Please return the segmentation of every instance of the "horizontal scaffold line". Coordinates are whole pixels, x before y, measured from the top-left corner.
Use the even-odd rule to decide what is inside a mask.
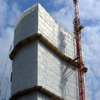
[[[9,56],[12,61],[16,55],[21,48],[26,45],[32,42],[37,39],[38,39],[50,49],[58,56],[65,61],[69,63],[68,64],[72,65],[77,68],[78,68],[78,64],[76,61],[75,63],[73,59],[72,61],[72,59],[68,57],[64,54],[55,46],[47,39],[41,34],[37,33],[34,34],[22,40],[16,45],[12,51]],[[83,69],[84,72],[87,72],[87,68],[85,66]]]
[[[9,100],[16,100],[21,97],[25,95],[27,95],[35,92],[39,92],[46,95],[47,96],[54,100],[64,100],[64,99],[53,93],[46,89],[41,86],[34,86],[34,87],[27,89],[26,89],[22,91],[20,91],[16,93],[13,95],[12,96]]]

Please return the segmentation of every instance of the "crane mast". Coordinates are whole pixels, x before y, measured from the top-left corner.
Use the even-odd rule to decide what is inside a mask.
[[[81,25],[80,24],[79,12],[78,5],[78,0],[73,0],[74,6],[74,24],[73,22],[74,26],[74,33],[76,41],[76,50],[77,56],[78,70],[77,68],[78,72],[78,78],[79,92],[79,100],[85,100],[85,92],[84,79],[84,75],[83,68],[84,64],[82,58],[82,52],[81,45],[82,47],[81,42],[81,29],[84,27]]]

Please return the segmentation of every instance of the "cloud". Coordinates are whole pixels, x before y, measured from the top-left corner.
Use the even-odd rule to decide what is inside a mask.
[[[55,18],[57,22],[68,31],[71,33],[73,33],[73,27],[72,29],[73,25],[73,14],[71,13],[73,13],[71,9],[71,12],[69,7],[64,7],[62,8],[57,11],[53,11],[50,13],[54,18],[54,20]]]
[[[100,93],[100,89],[98,88],[100,83],[99,78],[100,80],[100,66],[99,68],[100,62],[99,60],[100,56],[100,51],[99,53],[100,47],[100,17],[100,13],[98,13],[100,8],[100,1],[98,0],[79,0],[79,15],[80,13],[81,24],[83,24],[85,28],[82,31],[83,50],[84,52],[85,66],[88,67],[88,71],[86,75],[86,82],[87,96],[87,100],[98,100],[100,99],[99,95]],[[55,0],[53,5],[58,9],[53,11],[52,10],[51,14],[57,21],[60,24],[70,32],[73,33],[73,23],[72,23],[74,18],[73,13],[74,13],[73,4],[72,0],[67,0],[69,1],[63,0]],[[94,95],[95,93],[95,97]]]
[[[17,3],[13,2],[11,6],[11,11],[9,13],[9,17],[8,21],[10,22],[8,22],[10,26],[14,26],[15,23],[21,13],[19,9],[17,8],[19,7]]]
[[[0,28],[0,55],[3,55],[1,56],[0,57],[1,60],[2,58],[4,53],[5,54],[8,50],[9,52],[9,48],[12,42],[13,42],[14,32],[14,27],[13,27],[21,12],[20,11],[18,8],[18,4],[14,2],[10,5],[9,6],[5,0],[0,0],[0,4],[2,4],[2,6],[0,6],[0,7],[4,7],[3,8],[0,12],[1,17],[0,18],[1,22],[0,25],[1,23]],[[3,17],[3,21],[2,19]]]
[[[100,1],[98,0],[87,0],[89,1],[85,0],[79,0],[80,7],[79,5],[80,11],[80,16],[82,20],[91,20],[96,21],[100,19],[100,13],[98,13],[98,11],[100,8]]]
[[[92,100],[91,94],[92,95],[93,94],[91,90],[89,89],[87,89],[87,91],[88,95],[87,100]]]
[[[85,27],[82,31],[82,35],[83,47],[84,52],[85,66],[88,67],[88,71],[86,75],[86,80],[87,96],[87,100],[99,100],[100,96],[100,89],[98,88],[100,83],[100,66],[99,68],[100,63],[99,58],[100,60],[100,51],[99,53],[100,47],[100,15],[99,11],[100,7],[100,0],[79,0],[79,10],[81,22],[84,26]],[[15,2],[10,2],[9,5],[7,0],[0,0],[0,64],[3,60],[3,59],[9,51],[10,46],[13,41],[14,29],[14,25],[20,14],[21,13],[19,5]],[[51,0],[53,5],[55,8],[50,13],[58,23],[71,33],[73,33],[73,23],[74,15],[73,4],[73,0]],[[3,72],[3,67],[2,69],[0,65],[0,68],[0,75],[2,70]],[[22,0],[25,2],[27,2],[27,0]]]
[[[87,78],[86,76],[86,81],[87,87],[86,85],[87,89],[87,95],[89,100],[90,97],[90,100],[96,100],[96,99],[93,94],[95,94],[97,90],[100,90],[98,87],[99,87],[100,81],[98,80],[100,77],[100,72],[99,74],[100,69],[99,65],[100,65],[99,59],[100,55],[99,49],[100,49],[99,45],[100,43],[100,30],[98,25],[95,25],[91,26],[86,26],[83,30],[82,32],[83,36],[82,34],[83,38],[82,36],[83,43],[84,55],[86,67],[88,67]]]
[[[26,3],[28,0],[22,0]]]
[[[6,0],[0,0],[0,26],[4,26],[6,22],[7,13],[9,9],[9,5],[4,1]]]
[[[3,89],[5,87],[7,86],[7,79],[4,78],[8,77],[9,71],[11,66],[11,62],[12,61],[8,60],[8,64],[7,62],[7,59],[9,59],[9,51],[11,45],[13,41],[14,33],[14,25],[19,16],[21,12],[20,12],[18,4],[15,2],[10,2],[9,5],[7,0],[0,0],[0,81],[1,83],[1,78],[3,74],[4,69],[6,65],[5,64],[7,63],[7,68],[6,68],[4,73],[5,73],[3,77],[3,80],[0,88],[2,88],[2,92],[3,99],[5,96],[5,92],[6,92],[5,90],[7,89]],[[5,86],[4,85],[5,82]]]
[[[95,95],[96,100],[100,100],[100,89]]]
[[[67,0],[54,0],[56,1],[52,1],[55,7],[60,6],[62,4],[64,5],[62,6],[69,5],[70,7],[73,6],[73,0],[65,1]]]

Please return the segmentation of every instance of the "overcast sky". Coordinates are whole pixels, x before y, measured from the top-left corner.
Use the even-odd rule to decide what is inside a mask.
[[[74,17],[73,6],[73,0],[0,0],[0,81],[2,76],[5,64],[6,61],[9,53],[9,49],[12,43],[13,43],[14,29],[15,22],[16,22],[20,14],[26,9],[30,7],[38,2],[53,16],[56,21],[68,31],[73,34],[73,21]],[[84,28],[82,31],[82,36],[84,55],[85,65],[88,69],[88,71],[86,75],[86,82],[87,96],[87,100],[100,100],[100,60],[100,36],[100,10],[100,0],[79,0],[79,8],[81,23],[84,27]],[[9,66],[7,70],[6,68],[6,72],[5,77],[8,76],[9,72],[10,64],[11,63],[9,59]],[[6,94],[3,90],[4,88],[2,84],[2,94],[4,98]],[[10,86],[7,82],[7,79],[6,82],[8,85],[8,87],[10,87]],[[7,88],[7,85],[5,85],[6,86]],[[3,61],[3,65],[2,63]],[[9,92],[9,88],[8,89]],[[9,95],[8,93],[7,95]]]

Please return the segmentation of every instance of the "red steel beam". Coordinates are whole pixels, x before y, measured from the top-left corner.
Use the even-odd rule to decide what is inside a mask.
[[[74,6],[74,33],[76,41],[76,49],[77,55],[78,61],[77,59],[78,65],[78,70],[77,68],[78,72],[78,78],[79,92],[79,100],[85,100],[85,93],[84,78],[83,65],[84,65],[82,60],[82,56],[81,43],[81,30],[83,27],[84,26],[80,26],[79,10],[78,7],[78,0],[73,0]]]

